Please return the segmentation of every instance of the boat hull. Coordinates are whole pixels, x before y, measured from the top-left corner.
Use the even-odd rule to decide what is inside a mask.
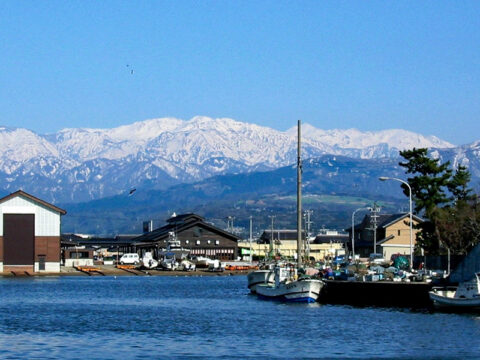
[[[459,298],[454,297],[455,291],[448,291],[450,290],[442,291],[434,291],[429,292],[430,299],[432,300],[435,306],[441,307],[464,308],[480,308],[480,297],[470,298]]]
[[[257,285],[256,290],[257,296],[261,299],[288,302],[301,302],[312,303],[317,301],[320,295],[321,290],[323,286],[323,282],[319,280],[312,280],[299,280],[286,283],[281,283],[277,286],[273,286],[265,284]]]
[[[274,277],[275,275],[273,270],[256,270],[252,272],[251,272],[247,275],[248,285],[249,290],[250,290],[252,294],[256,293],[257,286],[262,284],[273,285],[275,282]]]

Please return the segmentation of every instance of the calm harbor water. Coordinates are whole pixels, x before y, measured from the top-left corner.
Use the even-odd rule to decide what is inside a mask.
[[[0,352],[2,359],[120,359],[195,358],[369,358],[480,358],[480,314],[461,314],[433,313],[403,309],[367,308],[313,304],[282,304],[259,300],[248,293],[245,276],[172,277],[168,276],[146,277],[65,277],[7,278],[0,279]]]

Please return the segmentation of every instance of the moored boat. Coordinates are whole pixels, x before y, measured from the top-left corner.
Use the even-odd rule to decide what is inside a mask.
[[[480,273],[476,273],[473,279],[465,282],[459,283],[458,287],[442,288],[433,288],[429,293],[430,298],[434,303],[435,306],[440,307],[465,308],[480,308]]]
[[[309,303],[316,302],[320,295],[321,290],[323,286],[323,282],[317,279],[303,278],[297,279],[297,272],[295,266],[289,266],[283,267],[277,266],[274,271],[275,277],[275,284],[271,285],[266,283],[256,285],[256,293],[260,299],[263,299],[290,302],[305,302]]]
[[[256,293],[257,286],[263,284],[273,285],[275,283],[274,276],[275,275],[273,269],[258,269],[260,270],[255,270],[251,272],[247,275],[248,287],[252,294]]]
[[[276,264],[274,272],[275,283],[272,285],[267,283],[261,284],[257,284],[255,290],[259,298],[271,300],[294,302],[315,302],[319,298],[321,290],[324,284],[321,280],[308,278],[298,278],[297,269],[302,268],[302,255],[303,241],[302,237],[301,184],[301,170],[302,166],[301,157],[301,122],[298,120],[297,180],[297,265],[289,264]],[[273,235],[271,240],[273,242]]]

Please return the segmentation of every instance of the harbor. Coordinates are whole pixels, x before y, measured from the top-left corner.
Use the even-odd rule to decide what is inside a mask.
[[[417,358],[419,353],[424,358],[451,358],[476,359],[480,350],[480,345],[473,340],[467,347],[464,340],[478,338],[479,314],[434,313],[422,310],[415,311],[398,308],[382,308],[313,304],[289,304],[265,301],[260,301],[248,292],[245,276],[47,276],[20,278],[0,277],[0,347],[4,359],[27,358],[58,359],[101,358],[142,358],[147,354],[164,358],[201,358],[226,359],[271,358],[282,359],[305,358],[314,359],[349,358],[354,359],[391,358]]]

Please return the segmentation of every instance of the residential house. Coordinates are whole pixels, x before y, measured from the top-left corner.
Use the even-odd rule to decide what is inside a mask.
[[[354,230],[354,242],[355,254],[361,257],[367,257],[372,253],[381,253],[385,259],[390,259],[393,254],[410,255],[410,232],[409,213],[400,213],[396,214],[383,214],[377,215],[376,222],[376,232],[374,232],[374,218],[369,214],[365,216],[360,224],[355,225]],[[412,245],[414,249],[416,242],[416,234],[419,230],[414,227],[424,220],[415,215],[412,216],[413,224],[412,229],[413,237]],[[348,228],[349,238],[352,239],[352,228]],[[348,244],[350,251],[352,248],[351,239]],[[373,248],[376,241],[376,249]]]

